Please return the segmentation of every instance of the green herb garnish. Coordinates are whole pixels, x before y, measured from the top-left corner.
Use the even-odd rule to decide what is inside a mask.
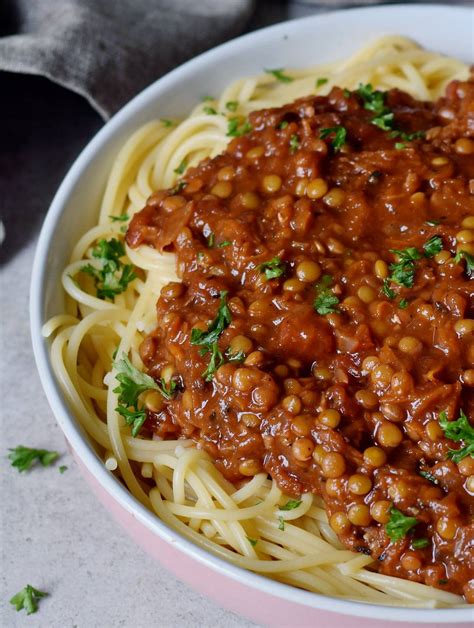
[[[61,465],[58,470],[59,470],[60,474],[62,474],[69,468],[65,465]]]
[[[457,464],[467,456],[474,458],[474,428],[469,422],[467,417],[461,409],[460,414],[458,419],[453,421],[448,420],[446,411],[442,411],[439,416],[439,423],[443,431],[446,438],[455,442],[463,441],[464,446],[458,449],[448,449],[448,458]]]
[[[204,106],[203,109],[204,113],[205,113],[208,115],[217,115],[218,111],[214,108],[209,106]]]
[[[232,112],[235,112],[237,109],[239,104],[238,101],[228,101],[225,105],[226,109]]]
[[[409,302],[407,299],[403,298],[399,301],[398,305],[399,309],[405,309],[408,307],[409,303]]]
[[[316,87],[317,88],[318,88],[323,85],[327,83],[328,81],[328,79],[326,78],[318,78],[315,83]]]
[[[290,499],[287,503],[282,506],[279,506],[279,510],[284,511],[289,511],[297,508],[301,505],[302,501],[300,500],[296,500]]]
[[[228,327],[232,320],[231,312],[227,304],[227,291],[220,292],[220,303],[216,317],[208,326],[206,331],[195,328],[191,330],[191,344],[201,346],[199,353],[202,356],[210,354],[210,360],[207,368],[202,375],[206,381],[211,381],[215,372],[224,362],[224,357],[218,347],[218,340],[224,329]]]
[[[278,528],[279,530],[284,531],[285,529],[285,522],[284,518],[280,515],[278,518],[279,523]]]
[[[419,539],[414,539],[411,543],[411,547],[414,549],[422,549],[429,546],[430,542],[428,538],[417,538]]]
[[[123,215],[117,216],[109,215],[109,219],[110,218],[112,222],[123,222],[128,221],[130,217],[126,214],[121,214]]]
[[[298,150],[300,146],[300,142],[298,136],[299,135],[293,134],[290,139],[289,146],[290,144],[290,152],[293,154]]]
[[[439,483],[435,475],[428,471],[420,470],[419,473],[420,476],[426,479],[432,483],[436,485],[439,484]]]
[[[24,472],[29,470],[35,462],[39,462],[44,467],[51,465],[60,455],[58,452],[41,449],[30,448],[20,445],[13,449],[9,449],[10,453],[7,458],[11,461],[11,466],[17,468],[19,472]]]
[[[254,539],[247,536],[248,537],[246,537],[249,542],[252,546],[253,547],[255,547],[258,542],[258,539]]]
[[[274,76],[274,78],[283,83],[289,83],[293,81],[294,79],[288,75],[284,74],[285,70],[281,68],[277,69],[264,69],[265,73],[270,74]]]
[[[279,257],[275,257],[270,260],[262,263],[256,268],[265,274],[267,280],[280,277],[285,274],[286,270],[286,264]]]
[[[470,278],[474,277],[474,255],[471,254],[464,250],[459,250],[454,259],[454,263],[460,263],[463,258],[466,265],[466,273]]]
[[[332,139],[331,144],[335,151],[339,151],[346,142],[347,133],[346,129],[342,126],[337,126],[333,127],[320,129],[319,135],[320,139],[324,139],[334,134],[334,138]]]
[[[183,174],[187,167],[187,161],[184,159],[176,169],[174,169],[174,173],[181,175]]]
[[[389,280],[405,287],[412,287],[414,283],[415,273],[416,271],[415,262],[422,257],[418,250],[414,247],[408,247],[405,249],[400,250],[396,249],[390,249],[390,252],[398,256],[398,261],[390,265],[391,274]]]
[[[160,120],[163,125],[168,128],[174,125],[174,122],[168,119],[162,119]]]
[[[313,306],[317,313],[321,315],[326,315],[330,313],[334,313],[338,311],[339,298],[329,289],[333,280],[331,275],[324,275],[316,286],[317,295],[314,301]]]
[[[401,150],[405,149],[407,145],[404,143],[400,142],[396,142],[395,145],[395,149],[397,150]]]
[[[289,126],[289,122],[285,120],[284,120],[276,127],[282,130]]]
[[[87,264],[81,267],[81,272],[88,274],[93,277],[96,288],[98,298],[114,300],[115,296],[125,291],[131,281],[137,277],[131,264],[122,264],[121,259],[125,254],[125,249],[123,245],[119,240],[113,238],[108,241],[104,239],[100,240],[92,252],[92,256],[99,261],[100,267],[98,268],[91,264]]]
[[[232,118],[228,120],[228,127],[226,135],[230,137],[239,137],[252,131],[252,127],[248,119],[242,122],[237,118]]]
[[[179,181],[170,191],[171,195],[176,195],[183,191],[187,184],[185,181]]]
[[[41,598],[48,596],[48,593],[39,590],[28,584],[24,588],[10,599],[10,603],[15,607],[16,611],[25,610],[27,615],[35,613],[38,609],[38,603]]]
[[[434,257],[437,254],[443,249],[443,243],[441,237],[436,235],[431,237],[428,241],[423,244],[424,253],[425,257],[430,258]]]
[[[398,541],[404,538],[410,530],[418,524],[418,520],[414,517],[406,516],[399,510],[392,506],[389,511],[390,515],[390,520],[385,526],[386,533],[392,541]]]

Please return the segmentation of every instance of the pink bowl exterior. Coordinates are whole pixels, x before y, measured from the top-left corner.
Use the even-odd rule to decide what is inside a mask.
[[[101,502],[134,541],[148,554],[158,561],[179,579],[228,610],[266,626],[298,626],[298,628],[380,628],[380,621],[376,619],[351,617],[294,603],[244,585],[203,565],[152,532],[113,498],[101,485],[85,466],[75,451],[71,448],[73,454],[85,479]],[[428,624],[424,623],[402,623],[405,628],[427,628]],[[401,628],[400,622],[384,621],[383,628]]]

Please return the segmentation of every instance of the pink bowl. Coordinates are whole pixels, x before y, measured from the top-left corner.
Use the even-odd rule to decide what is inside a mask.
[[[300,590],[235,567],[197,547],[168,527],[133,498],[120,482],[107,471],[72,414],[55,379],[49,357],[49,343],[42,338],[41,327],[48,318],[62,311],[63,299],[60,282],[61,273],[77,238],[95,223],[97,210],[111,164],[121,145],[139,126],[156,117],[184,116],[204,93],[219,93],[230,80],[246,75],[257,74],[265,67],[291,67],[337,59],[353,52],[368,40],[385,33],[402,34],[415,39],[424,46],[467,60],[472,52],[472,11],[428,5],[407,6],[401,5],[338,12],[277,25],[237,39],[200,56],[177,69],[147,88],[107,123],[80,155],[65,178],[55,197],[45,220],[38,244],[32,275],[30,310],[33,346],[40,377],[51,407],[72,448],[82,472],[102,502],[134,540],[178,577],[225,607],[265,625],[332,626],[379,627],[382,621],[387,628],[394,627],[401,622],[413,628],[428,624],[471,625],[474,618],[472,608],[426,610],[385,607],[337,599]],[[443,24],[443,29],[432,29],[432,23]]]

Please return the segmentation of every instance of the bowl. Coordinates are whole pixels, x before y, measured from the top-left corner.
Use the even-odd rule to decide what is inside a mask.
[[[68,407],[53,373],[49,355],[49,344],[40,333],[45,321],[62,310],[63,298],[60,275],[78,238],[95,223],[102,193],[114,157],[123,143],[140,126],[156,117],[184,117],[206,93],[219,93],[232,79],[259,73],[266,67],[295,67],[333,60],[349,55],[368,41],[384,34],[401,34],[417,40],[421,45],[468,61],[472,50],[472,14],[469,9],[434,5],[393,5],[382,7],[346,10],[283,23],[243,36],[196,57],[157,81],[132,100],[106,124],[81,153],[63,181],[49,209],[40,235],[33,267],[30,298],[31,331],[35,358],[45,392],[58,422],[85,477],[104,505],[117,519],[133,539],[179,578],[227,608],[265,625],[331,626],[376,627],[383,621],[386,628],[395,627],[401,622],[412,627],[439,624],[459,625],[473,622],[472,608],[438,609],[419,609],[381,606],[338,599],[301,590],[238,568],[210,554],[179,535],[142,506],[106,468]]]

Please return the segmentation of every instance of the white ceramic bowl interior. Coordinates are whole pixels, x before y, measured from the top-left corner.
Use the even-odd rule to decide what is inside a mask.
[[[328,610],[352,616],[394,621],[452,625],[472,621],[472,609],[432,610],[389,608],[335,599],[300,590],[239,569],[209,554],[178,535],[137,502],[114,476],[107,471],[70,411],[53,374],[49,358],[49,343],[41,337],[41,327],[49,317],[62,311],[63,302],[60,275],[78,238],[95,223],[106,180],[114,157],[125,140],[141,125],[157,117],[183,117],[206,93],[218,94],[231,80],[260,72],[267,67],[299,67],[342,58],[382,34],[400,34],[413,38],[424,46],[472,62],[473,58],[473,11],[437,5],[388,6],[331,13],[283,23],[239,38],[203,54],[183,65],[156,82],[136,97],[108,122],[81,153],[63,181],[51,205],[40,236],[33,268],[31,288],[31,328],[34,352],[43,386],[58,422],[85,467],[112,498],[152,532],[211,569],[258,590],[312,609]]]

